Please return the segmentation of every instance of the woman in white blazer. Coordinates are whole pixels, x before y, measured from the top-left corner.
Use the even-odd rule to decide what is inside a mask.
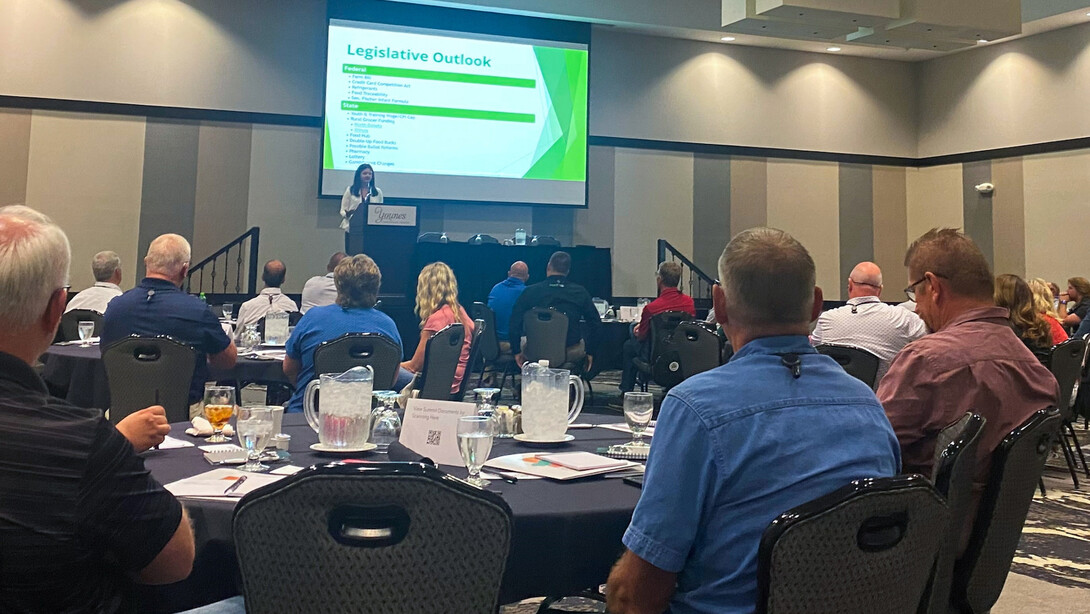
[[[341,202],[340,212],[342,217],[340,228],[345,231],[345,250],[349,255],[362,252],[362,235],[356,239],[361,244],[354,247],[350,229],[353,225],[351,221],[356,214],[360,213],[364,216],[355,222],[356,234],[361,234],[360,226],[365,223],[366,211],[358,212],[362,205],[383,203],[383,195],[381,190],[376,187],[374,171],[371,165],[365,163],[360,165],[355,173],[353,183],[346,189]]]

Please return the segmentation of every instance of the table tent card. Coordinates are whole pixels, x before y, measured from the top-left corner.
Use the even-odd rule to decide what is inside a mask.
[[[471,403],[410,398],[407,404],[400,437],[400,443],[418,454],[430,458],[439,464],[464,467],[464,463],[459,451],[457,437],[458,419],[463,416],[476,415],[476,405]]]

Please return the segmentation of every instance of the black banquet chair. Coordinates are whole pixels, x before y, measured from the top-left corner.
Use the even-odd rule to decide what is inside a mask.
[[[469,388],[469,384],[474,367],[480,362],[481,348],[481,341],[486,330],[486,325],[484,321],[480,319],[474,319],[474,329],[471,335],[470,348],[466,367],[461,381],[458,390],[450,395],[450,400],[455,401],[463,401]]]
[[[414,385],[413,397],[435,400],[449,400],[452,394],[451,390],[465,337],[465,327],[460,323],[452,323],[437,332],[428,339],[425,348],[424,362]],[[464,377],[468,377],[468,364]]]
[[[510,508],[499,495],[463,483],[433,467],[415,463],[386,462],[363,465],[329,464],[308,469],[244,496],[234,511],[233,531],[247,613],[315,612],[428,614],[438,612],[493,614],[497,611],[499,590],[511,543],[512,519]]]
[[[154,404],[163,405],[169,423],[189,421],[189,389],[196,363],[197,353],[192,347],[166,336],[154,337],[131,336],[114,342],[104,348],[102,355],[110,392],[110,420],[114,425],[130,414]]]
[[[722,341],[718,335],[705,327],[703,323],[692,321],[686,321],[680,323],[663,344],[662,352],[653,366],[652,374],[655,381],[666,390],[692,376],[714,368],[721,364],[722,350]]]
[[[1047,365],[1059,384],[1060,392],[1058,407],[1062,420],[1060,443],[1075,489],[1079,487],[1077,466],[1080,461],[1086,474],[1090,478],[1090,467],[1087,466],[1086,459],[1072,423],[1077,420],[1075,402],[1086,357],[1086,341],[1080,338],[1071,338],[1053,347],[1049,352]]]
[[[356,366],[372,366],[374,391],[392,389],[398,375],[402,354],[401,350],[394,341],[379,333],[347,333],[335,339],[321,343],[314,351],[314,372],[316,376],[325,373],[342,373]],[[298,384],[305,386],[305,381]]]
[[[637,371],[637,380],[642,390],[646,392],[649,380],[653,378],[652,372],[656,363],[660,357],[668,339],[680,323],[692,319],[690,315],[681,311],[666,311],[654,315],[649,320],[649,351],[647,359],[638,356],[633,359],[633,363]]]
[[[1032,499],[1053,443],[1061,426],[1062,418],[1058,409],[1050,408],[1037,412],[1006,436],[992,455],[989,479],[983,493],[966,550],[956,564],[951,595],[952,612],[967,614],[987,614],[998,600],[1015,554]]]
[[[858,347],[830,344],[820,344],[815,349],[820,353],[831,357],[844,368],[847,373],[864,382],[873,389],[875,385],[879,364],[879,357],[870,352]]]
[[[569,321],[565,314],[554,308],[542,308],[538,307],[528,310],[523,317],[523,328],[526,339],[521,351],[525,359],[529,361],[548,360],[551,368],[564,368],[566,360],[566,340]]]
[[[835,612],[839,614],[915,613],[927,586],[949,515],[946,503],[924,476],[912,475],[855,481],[836,491],[782,514],[765,530],[759,548],[757,614],[811,614],[819,612]]]
[[[99,336],[102,328],[103,316],[95,311],[83,309],[75,309],[62,315],[60,326],[60,335],[63,341],[73,341],[79,339],[78,328],[79,321],[91,321],[95,323],[92,336]]]
[[[477,383],[480,388],[487,370],[491,369],[493,373],[498,372],[502,374],[499,387],[501,396],[508,377],[519,371],[511,353],[501,354],[499,342],[496,332],[495,313],[484,302],[474,302],[469,309],[470,317],[483,321],[484,325],[479,342],[480,346],[480,359],[483,363],[481,373]]]

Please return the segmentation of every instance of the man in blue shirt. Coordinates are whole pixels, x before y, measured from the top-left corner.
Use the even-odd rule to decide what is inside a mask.
[[[338,293],[335,304],[312,307],[298,323],[287,343],[283,369],[286,376],[295,383],[296,389],[285,410],[289,412],[302,412],[303,398],[307,383],[316,376],[314,369],[314,351],[323,342],[335,339],[346,333],[359,332],[379,333],[396,342],[401,356],[402,342],[394,321],[386,314],[374,308],[381,283],[381,273],[376,263],[363,253],[340,260],[334,271],[334,280]],[[402,374],[395,385],[399,389],[405,386],[411,378],[411,373],[406,377]],[[382,389],[389,383],[380,383],[375,389]]]
[[[850,376],[831,358],[818,354],[808,343],[808,324],[819,316],[823,294],[815,285],[815,266],[806,249],[788,234],[764,227],[741,232],[728,244],[718,263],[722,285],[713,287],[714,314],[737,350],[728,364],[690,378],[673,389],[664,400],[651,447],[643,491],[622,542],[628,547],[607,582],[608,610],[614,614],[662,612],[668,608],[672,614],[753,612],[757,593],[757,551],[763,531],[781,513],[840,488],[855,479],[895,475],[900,468],[899,445],[882,408],[867,385]]]
[[[489,294],[486,305],[495,313],[495,326],[496,334],[500,344],[501,353],[510,353],[510,345],[508,338],[511,314],[517,300],[526,287],[526,282],[529,278],[528,265],[522,261],[516,261],[510,266],[507,279],[495,285]]]
[[[190,405],[201,400],[208,375],[208,363],[219,369],[232,369],[237,359],[236,346],[224,331],[218,319],[207,305],[198,299],[185,293],[180,289],[188,274],[191,252],[189,242],[178,234],[163,234],[151,242],[145,260],[147,275],[137,286],[112,300],[103,321],[100,347],[104,349],[113,342],[131,335],[150,336],[166,335],[191,346],[198,352],[196,365],[190,387],[189,399]]]

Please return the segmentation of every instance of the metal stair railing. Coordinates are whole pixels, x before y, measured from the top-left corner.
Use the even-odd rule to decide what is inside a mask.
[[[255,295],[257,291],[258,271],[258,253],[260,234],[260,227],[252,227],[244,233],[190,268],[186,283],[186,291],[191,294],[240,294]],[[221,278],[219,287],[217,287],[217,277]],[[231,259],[234,250],[234,260]],[[232,279],[232,266],[234,275]]]
[[[706,274],[682,253],[667,241],[663,239],[657,240],[658,258],[659,263],[669,260],[679,263],[682,268],[682,274],[680,287],[688,289],[688,294],[692,297],[699,307],[710,307],[712,297],[712,288],[716,283],[714,279]]]

